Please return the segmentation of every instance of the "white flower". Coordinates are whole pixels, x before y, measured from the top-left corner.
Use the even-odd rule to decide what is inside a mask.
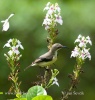
[[[88,58],[90,59],[88,60],[91,60],[91,56],[89,52],[89,49],[85,49],[84,47],[83,51],[85,55],[85,59]]]
[[[20,54],[19,48],[22,49],[24,49],[23,46],[22,46],[20,41],[16,39],[9,39],[8,42],[3,46],[5,47],[9,47],[9,50],[7,54],[4,54],[4,55],[8,61],[12,60],[15,61],[13,60],[17,61],[21,59],[20,58],[23,56]],[[7,55],[8,55],[8,56],[7,57]]]
[[[87,39],[87,43],[90,43],[88,44],[92,45],[92,43],[89,36],[87,36],[86,39]]]
[[[57,84],[55,85],[59,86],[58,79],[55,77],[53,80],[53,81],[52,85]]]
[[[78,39],[82,38],[82,37],[81,33],[78,37]]]
[[[48,30],[49,29],[52,22],[53,21],[46,16],[46,18],[44,20],[42,25],[45,25],[45,29]]]
[[[10,43],[6,43],[3,48],[6,47],[11,47]]]
[[[84,50],[82,50],[79,56],[79,58],[82,58],[82,60],[85,60],[85,54]]]
[[[71,57],[77,57],[79,54],[79,50],[81,49],[76,46],[74,49],[74,51],[72,51]]]
[[[14,14],[10,14],[10,17],[9,15],[8,20],[13,16],[14,16]]]
[[[55,13],[56,21],[56,22],[60,24],[61,26],[63,23],[62,17],[56,14]]]
[[[54,28],[57,24],[58,22],[61,26],[63,23],[63,21],[61,16],[60,13],[61,10],[58,4],[59,3],[52,4],[49,2],[48,4],[47,2],[46,8],[45,6],[44,10],[47,10],[46,16],[44,20],[42,25],[44,25],[46,30],[51,29],[49,28]]]
[[[83,36],[80,41],[79,46],[80,47],[86,47],[86,41],[84,36]]]
[[[9,19],[15,14],[11,14],[6,20],[1,21],[2,24],[3,22],[3,27],[2,31],[7,31],[9,28]]]
[[[2,31],[7,31],[9,28],[9,23],[7,18],[5,21],[1,21],[3,24],[4,22]]]
[[[82,35],[79,35],[77,39],[76,38],[75,43],[78,42],[80,42],[80,37],[81,39]]]
[[[50,27],[47,25],[45,25],[45,29],[48,30]]]
[[[12,48],[8,53],[8,54],[10,57],[14,54],[16,54],[16,55],[20,54],[20,53],[17,46],[13,46]]]
[[[59,3],[55,3],[55,7],[56,11],[58,11],[59,14],[61,10],[58,4]]]
[[[43,24],[44,25],[50,25],[52,21],[51,19],[47,18],[45,18]]]
[[[12,39],[10,39],[9,38],[8,43],[11,43],[12,41]]]
[[[23,46],[22,46],[20,41],[18,40],[17,39],[17,44],[18,42],[17,47],[21,47],[19,48],[24,49]]]
[[[13,54],[13,50],[10,50],[8,53],[9,56],[11,57]]]
[[[12,39],[9,39],[7,43],[3,46],[3,48],[6,47],[11,47],[10,43],[12,42]]]
[[[86,60],[84,59],[89,58],[89,60],[91,60],[91,56],[89,52],[89,49],[84,48],[81,50],[80,48],[76,47],[75,47],[74,51],[72,51],[71,57],[78,57],[82,59],[82,60]]]
[[[53,14],[55,10],[54,5],[51,5],[47,13],[47,14],[52,15]]]
[[[49,1],[44,9],[45,10],[49,10],[49,7],[51,3]]]
[[[75,57],[80,58],[83,60],[86,60],[84,59],[89,58],[89,60],[91,60],[91,56],[89,52],[90,49],[87,49],[87,44],[88,42],[91,46],[92,44],[92,43],[89,36],[85,37],[81,35],[79,35],[77,39],[76,38],[75,43],[78,42],[79,42],[79,45],[75,47],[74,51],[72,51],[71,57]]]
[[[13,46],[12,49],[13,52],[17,55],[20,53],[18,49],[18,44],[17,46]]]
[[[79,36],[78,39],[75,40],[75,42],[79,42],[79,47],[86,47],[86,41],[84,35],[83,37]]]
[[[89,52],[89,49],[85,49],[85,47],[80,53],[80,58],[82,58],[82,60],[87,59],[85,58],[89,58],[89,60],[91,60],[91,56]]]
[[[79,47],[86,47],[86,46],[88,42],[91,46],[92,44],[92,43],[89,36],[85,37],[81,35],[79,35],[77,39],[76,38],[75,43],[78,42],[79,42]]]

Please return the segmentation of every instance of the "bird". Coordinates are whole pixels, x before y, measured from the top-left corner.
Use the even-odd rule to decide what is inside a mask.
[[[58,55],[57,51],[63,48],[67,47],[68,46],[64,46],[59,43],[54,43],[56,44],[53,44],[49,51],[39,57],[33,62],[32,63],[32,64],[25,68],[25,70],[30,67],[33,66],[35,66],[46,67],[51,65],[54,64],[57,59],[57,55]]]

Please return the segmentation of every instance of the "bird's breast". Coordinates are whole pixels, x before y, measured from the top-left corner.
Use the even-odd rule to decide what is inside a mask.
[[[55,52],[55,55],[53,57],[53,64],[57,59],[57,52]]]

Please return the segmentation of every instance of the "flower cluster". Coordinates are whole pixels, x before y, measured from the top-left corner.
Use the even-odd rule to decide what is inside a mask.
[[[45,25],[45,29],[47,30],[51,28],[54,28],[57,24],[58,22],[61,26],[63,23],[63,21],[61,16],[60,13],[61,10],[58,4],[59,3],[51,4],[49,1],[44,9],[45,10],[47,10],[47,13],[44,20],[42,25]]]
[[[75,47],[73,51],[72,52],[71,57],[78,57],[79,59],[82,58],[80,59],[85,60],[86,58],[90,58],[88,59],[91,60],[91,56],[89,52],[90,48],[87,49],[87,47],[86,49],[88,42],[91,46],[92,44],[92,43],[89,36],[85,37],[81,35],[79,35],[77,39],[76,38],[75,43],[78,42],[79,42],[79,45]]]
[[[77,39],[76,38],[75,43],[78,42],[79,42],[79,47],[86,47],[86,46],[88,42],[91,46],[92,44],[92,43],[89,36],[85,37],[81,35],[79,35]]]
[[[2,24],[3,22],[3,27],[2,31],[7,31],[9,28],[9,19],[15,14],[10,14],[10,16],[5,20],[1,21]]]
[[[17,49],[19,48],[24,49],[23,46],[22,46],[20,41],[16,39],[9,39],[7,43],[5,44],[3,48],[5,47],[9,47],[10,50],[9,50],[7,54],[4,54],[4,57],[5,55],[8,61],[11,59],[17,61],[18,61],[22,55],[21,55],[19,50]]]

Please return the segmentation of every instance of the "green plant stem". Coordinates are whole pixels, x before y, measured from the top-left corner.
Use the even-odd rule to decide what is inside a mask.
[[[67,93],[69,92],[71,92],[75,87],[76,89],[76,85],[77,85],[79,81],[78,80],[81,70],[82,65],[77,65],[74,70],[73,73],[71,80],[72,78],[72,82],[70,88],[69,87],[68,92],[64,95],[63,96],[62,100],[64,100],[68,99],[69,94]]]
[[[13,83],[13,86],[11,87],[14,87],[14,92],[17,94],[21,92],[19,88],[20,83],[18,83],[18,71],[17,70],[14,62],[13,62],[9,65],[11,65],[10,68],[11,69],[10,78]]]

